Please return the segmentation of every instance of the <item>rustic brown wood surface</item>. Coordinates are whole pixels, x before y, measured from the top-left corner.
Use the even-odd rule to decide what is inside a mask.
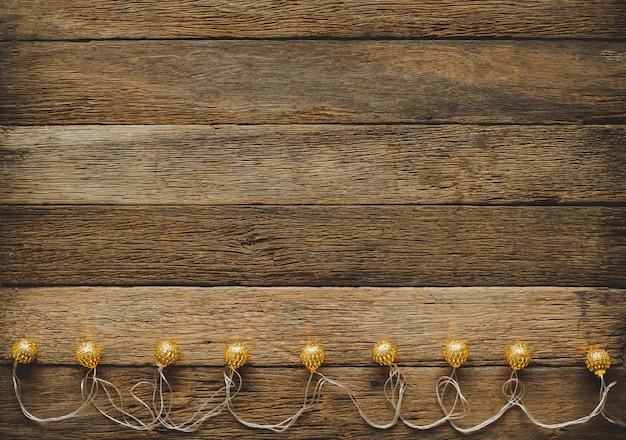
[[[173,40],[169,41],[16,42],[0,43],[0,124],[68,124],[273,123],[446,123],[552,123],[557,122],[624,123],[626,112],[626,42],[586,41],[328,41],[324,40],[272,41]]]
[[[0,328],[6,329],[0,345],[0,363],[11,363],[10,350],[13,342],[29,335],[40,347],[39,361],[46,364],[74,364],[74,349],[84,340],[95,340],[102,348],[104,365],[144,365],[154,363],[154,347],[159,339],[171,338],[181,346],[181,365],[224,366],[223,351],[229,343],[240,340],[250,348],[250,363],[255,366],[299,366],[299,350],[305,343],[318,342],[325,348],[327,365],[372,366],[371,347],[377,340],[393,340],[399,349],[398,362],[404,365],[443,366],[442,348],[449,339],[462,338],[470,347],[469,366],[506,365],[504,354],[511,344],[521,340],[531,347],[535,363],[557,367],[582,365],[586,350],[592,346],[602,346],[611,353],[614,367],[623,363],[626,291],[617,289],[537,287],[439,288],[316,288],[308,287],[262,288],[226,287],[206,288],[152,287],[129,288],[81,287],[0,289],[3,302]]]
[[[423,37],[494,37],[589,38],[623,38],[626,34],[624,27],[626,20],[625,8],[621,0],[582,0],[562,2],[543,0],[516,2],[490,1],[445,1],[421,0],[372,1],[350,0],[341,2],[326,0],[272,1],[268,0],[226,1],[217,0],[186,2],[174,0],[154,2],[146,0],[129,2],[81,0],[50,0],[44,1],[4,0],[0,12],[0,39],[46,39],[175,38],[240,37],[265,38],[311,37],[391,37],[400,38]]]
[[[0,249],[0,283],[38,285],[146,285],[213,285],[234,284],[267,286],[276,285],[350,286],[385,285],[399,286],[520,285],[626,286],[626,211],[623,207],[577,206],[213,206],[206,207],[166,206],[76,206],[56,207],[12,205],[1,208]]]
[[[101,344],[104,355],[97,374],[127,390],[133,383],[154,377],[153,350],[156,340],[170,336],[182,345],[179,364],[165,369],[175,391],[175,415],[181,418],[223,383],[223,349],[232,340],[243,340],[251,350],[250,364],[241,369],[245,385],[235,404],[247,419],[277,423],[300,406],[308,374],[297,358],[302,344],[317,340],[327,351],[322,372],[351,386],[374,421],[386,421],[392,414],[382,389],[388,371],[371,361],[371,344],[384,338],[397,342],[400,367],[410,382],[402,412],[423,424],[441,417],[435,398],[435,380],[450,371],[442,359],[442,345],[453,336],[467,340],[471,357],[459,371],[459,381],[472,407],[462,426],[474,425],[495,413],[504,402],[500,387],[511,373],[502,356],[507,346],[521,339],[531,346],[534,362],[519,375],[526,385],[525,403],[539,419],[550,424],[584,416],[598,401],[599,380],[582,364],[587,348],[597,345],[609,350],[613,362],[606,379],[619,381],[609,394],[608,410],[626,421],[626,124],[626,3],[622,1],[331,1],[171,1],[0,1],[0,438],[83,439],[179,438],[179,433],[141,433],[117,426],[90,408],[76,420],[40,425],[23,417],[12,390],[10,347],[17,338],[32,337],[41,347],[36,364],[18,367],[26,405],[38,415],[55,415],[75,409],[84,370],[75,364],[74,348],[88,338]],[[244,428],[225,412],[185,438],[467,438],[447,426],[419,433],[402,426],[380,432],[363,423],[346,395],[326,385],[319,407],[282,435]],[[473,438],[547,439],[554,438],[622,439],[626,431],[599,417],[586,424],[553,431],[537,428],[516,408]]]
[[[183,436],[190,439],[221,438],[372,438],[413,438],[417,436],[434,439],[464,438],[447,425],[425,432],[417,432],[401,425],[388,430],[375,430],[361,420],[353,405],[341,391],[326,385],[318,408],[302,416],[293,428],[281,434],[242,428],[227,411],[205,422],[197,432]],[[542,421],[552,423],[574,419],[588,414],[596,404],[599,381],[582,366],[557,368],[531,367],[520,375],[526,386],[524,404]],[[308,373],[304,368],[268,368],[242,367],[244,388],[234,401],[235,408],[245,419],[256,422],[275,423],[296,412],[301,404]],[[24,418],[14,397],[10,381],[2,380],[0,384],[0,410],[6,423],[0,425],[0,434],[5,439],[30,438],[55,439],[61,437],[71,439],[134,439],[180,437],[184,434],[165,435],[155,432],[139,432],[128,429],[121,429],[90,408],[75,420],[39,425]],[[66,413],[75,409],[80,398],[79,383],[84,372],[80,367],[22,366],[17,371],[22,383],[24,401],[28,409],[42,417]],[[480,439],[505,438],[519,439],[576,438],[604,439],[620,437],[624,433],[599,416],[587,424],[552,431],[533,426],[518,408],[513,408],[487,429],[470,437]],[[459,382],[471,406],[471,413],[459,424],[465,427],[478,423],[497,412],[504,401],[500,388],[511,372],[509,367],[463,368],[459,369]],[[173,418],[181,421],[211,393],[223,386],[222,368],[185,368],[169,367],[165,372],[174,389],[175,404]],[[380,423],[388,421],[393,412],[384,399],[383,386],[387,373],[386,368],[322,367],[323,373],[350,386],[369,415]],[[415,423],[426,424],[443,416],[436,402],[434,390],[436,379],[449,373],[449,367],[401,367],[409,382],[403,414]],[[99,377],[112,381],[128,396],[128,390],[133,383],[154,378],[155,367],[103,367],[98,370]],[[626,417],[626,394],[623,390],[626,380],[623,370],[611,370],[606,377],[619,382],[611,391],[608,408],[614,416]],[[0,376],[11,376],[11,366],[0,366]],[[106,403],[101,395],[98,401],[103,407]]]
[[[623,126],[445,126],[271,125],[235,126],[90,126],[7,127],[0,135],[0,153],[5,166],[0,167],[0,203],[25,204],[251,204],[405,204],[626,203],[626,131]]]

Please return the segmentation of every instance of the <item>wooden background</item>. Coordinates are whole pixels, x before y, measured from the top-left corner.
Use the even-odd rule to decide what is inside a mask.
[[[510,372],[503,358],[507,346],[519,340],[530,344],[535,360],[520,376],[527,386],[526,405],[547,424],[585,416],[597,402],[598,380],[584,368],[585,349],[596,344],[610,351],[613,363],[607,377],[619,383],[610,393],[608,408],[626,420],[626,30],[626,5],[622,0],[533,1],[171,1],[1,0],[0,7],[0,434],[1,438],[82,439],[175,438],[176,434],[134,432],[117,426],[90,410],[73,420],[40,426],[22,416],[12,391],[10,347],[17,338],[30,337],[41,347],[37,363],[20,369],[26,405],[42,417],[72,411],[79,397],[78,383],[84,371],[74,363],[73,351],[81,341],[94,340],[105,352],[99,374],[123,387],[154,375],[153,346],[161,337],[174,338],[182,347],[181,362],[165,371],[175,387],[178,417],[220,385],[225,345],[239,339],[251,348],[250,364],[241,369],[245,388],[235,402],[243,416],[257,422],[275,423],[298,409],[308,374],[297,358],[302,344],[317,341],[327,350],[324,373],[351,386],[372,418],[382,423],[392,415],[381,390],[387,371],[371,362],[370,348],[378,339],[392,339],[399,348],[398,360],[409,381],[404,415],[424,424],[441,417],[434,396],[435,379],[449,372],[440,354],[447,339],[462,338],[470,345],[470,360],[458,373],[472,410],[463,426],[483,421],[503,405],[500,387]],[[320,406],[281,436],[243,428],[226,412],[184,438],[412,438],[417,434],[404,426],[380,432],[363,423],[345,395],[327,388]],[[625,433],[602,419],[552,432],[535,427],[517,409],[472,438],[619,438]],[[463,438],[447,425],[418,435],[427,438]]]

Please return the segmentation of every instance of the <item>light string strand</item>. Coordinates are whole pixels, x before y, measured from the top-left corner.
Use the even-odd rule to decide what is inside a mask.
[[[539,426],[546,429],[557,429],[577,424],[585,423],[604,411],[604,407],[606,402],[609,390],[618,382],[614,382],[606,386],[602,385],[601,389],[599,402],[593,410],[587,415],[574,420],[559,423],[549,424],[543,423],[536,419],[522,402],[521,400],[522,396],[517,400],[515,404],[520,407],[522,411],[526,414],[530,421]]]
[[[171,419],[171,405],[167,412],[158,418],[162,426],[168,429],[183,432],[194,432],[207,420],[220,414],[227,408],[228,400],[233,399],[238,390],[234,393],[230,395],[226,394],[228,385],[225,386],[214,392],[207,398],[202,403],[192,414],[187,420],[179,423],[174,423]],[[160,385],[162,396],[162,384],[166,384],[171,394],[172,388],[161,369],[160,374],[161,378]],[[223,393],[224,399],[216,404],[213,408],[207,409],[211,404],[215,403],[216,398]]]
[[[558,429],[577,424],[585,423],[600,414],[605,414],[605,418],[613,420],[612,423],[621,424],[621,426],[625,426],[621,420],[613,418],[606,413],[605,406],[610,389],[618,383],[614,381],[607,386],[604,381],[604,377],[601,376],[602,383],[599,402],[589,414],[580,418],[560,423],[547,424],[542,422],[535,418],[522,401],[523,396],[525,392],[525,387],[522,381],[518,378],[516,369],[511,373],[511,377],[502,385],[502,393],[506,398],[506,402],[500,410],[495,415],[480,423],[472,427],[467,428],[463,428],[454,423],[453,418],[450,419],[450,423],[453,428],[460,432],[468,434],[478,431],[489,425],[497,420],[509,409],[516,406],[520,408],[526,415],[530,421],[536,425],[545,429]],[[440,405],[445,414],[452,414],[453,410],[447,409],[442,399],[438,399]]]
[[[386,400],[390,402],[394,409],[394,414],[392,420],[385,424],[380,424],[373,421],[365,412],[355,395],[347,385],[329,378],[321,373],[317,372],[315,374],[319,375],[325,383],[329,383],[339,388],[345,392],[355,406],[359,414],[366,423],[375,428],[383,430],[393,427],[397,422],[400,416],[401,406],[406,388],[406,382],[404,377],[395,364],[390,369],[389,376],[384,385],[384,391]]]
[[[421,430],[427,430],[438,426],[448,421],[463,418],[469,411],[469,405],[466,399],[462,393],[459,385],[456,379],[456,368],[453,367],[452,373],[448,376],[443,376],[439,378],[436,384],[436,394],[437,400],[444,413],[444,416],[438,420],[429,424],[423,425],[416,424],[408,420],[403,416],[400,417],[401,421],[410,428]],[[444,399],[445,393],[449,385],[453,387],[455,391],[454,401],[451,409],[445,408]],[[462,408],[460,412],[455,412],[458,405]]]
[[[604,418],[611,423],[622,427],[626,427],[626,423],[620,419],[611,415],[603,406],[601,413]],[[616,385],[616,381],[612,382],[607,386],[604,378],[604,374],[600,374],[599,376],[601,380],[601,385],[600,396],[606,400],[606,396],[610,388]]]
[[[516,405],[516,401],[521,397],[519,393],[522,392],[519,385],[523,386],[517,378],[517,372],[514,370],[511,375],[511,378],[504,383],[502,387],[502,393],[506,396],[508,396],[507,401],[497,413],[480,423],[474,426],[467,428],[463,428],[456,424],[451,416],[448,420],[449,424],[456,430],[462,433],[469,434],[480,430],[493,423],[499,419],[507,410]],[[454,407],[450,410],[445,405],[442,398],[438,400],[444,414],[448,415],[452,415]]]
[[[296,413],[275,424],[267,424],[251,422],[241,417],[233,407],[231,389],[234,388],[237,392],[241,389],[242,383],[242,376],[232,368],[230,374],[224,373],[225,386],[226,390],[226,404],[233,417],[240,423],[245,426],[252,428],[268,430],[276,432],[283,432],[294,424],[301,415],[315,407],[319,403],[322,388],[326,380],[322,377],[318,380],[313,389],[312,393],[310,392],[313,379],[315,372],[311,372],[306,386],[303,404]]]
[[[451,374],[438,378],[435,388],[437,401],[444,415],[436,421],[422,425],[412,422],[401,414],[408,382],[395,361],[396,347],[388,341],[379,341],[372,350],[373,359],[381,365],[389,367],[388,377],[384,384],[384,397],[394,410],[390,422],[377,423],[367,414],[359,400],[349,386],[318,371],[324,360],[324,351],[318,344],[308,344],[303,347],[300,356],[302,363],[310,372],[306,385],[302,404],[294,414],[274,424],[249,421],[236,411],[233,401],[242,388],[243,380],[237,369],[247,362],[248,351],[244,344],[234,343],[228,346],[224,357],[228,366],[223,374],[224,386],[208,395],[193,412],[181,421],[175,422],[173,415],[174,391],[164,372],[165,368],[177,361],[180,351],[177,344],[172,341],[160,341],[155,350],[157,370],[153,381],[143,380],[131,386],[130,397],[136,408],[125,406],[124,396],[113,383],[98,376],[96,368],[100,359],[100,350],[95,344],[88,342],[81,344],[76,352],[77,362],[88,370],[80,382],[81,402],[77,409],[65,415],[44,418],[35,416],[26,408],[22,396],[22,387],[18,374],[18,363],[27,364],[34,360],[38,351],[34,342],[25,338],[14,345],[12,355],[14,359],[12,378],[16,398],[23,413],[28,419],[41,423],[61,421],[75,417],[88,406],[93,405],[100,414],[119,425],[139,431],[170,430],[182,432],[193,432],[209,419],[219,415],[226,410],[242,425],[251,428],[282,432],[293,426],[304,413],[313,409],[320,403],[323,387],[327,384],[337,387],[348,396],[362,419],[373,428],[384,430],[393,427],[400,421],[411,429],[428,430],[448,422],[452,428],[461,433],[470,434],[479,431],[497,421],[511,408],[518,407],[532,423],[544,429],[554,430],[588,422],[599,415],[614,425],[626,427],[626,423],[608,412],[606,408],[609,392],[618,382],[606,383],[604,375],[610,366],[610,356],[604,349],[590,348],[585,362],[588,369],[600,378],[600,389],[598,402],[589,414],[572,420],[556,423],[546,423],[537,419],[523,402],[525,387],[517,373],[531,362],[530,349],[523,342],[512,345],[507,352],[507,360],[512,369],[511,376],[503,383],[501,391],[506,401],[496,414],[473,426],[461,427],[457,422],[469,413],[469,403],[463,394],[457,378],[457,369],[465,362],[468,353],[467,346],[462,341],[450,341],[444,351],[444,357],[452,367]],[[100,388],[106,400],[113,409],[103,407],[96,399]],[[139,388],[144,388],[152,397],[148,402],[140,396]]]
[[[118,418],[110,414],[94,401],[95,408],[104,416],[112,421],[128,428],[140,431],[150,431],[156,428],[159,424],[158,418],[152,407],[137,395],[136,391],[139,387],[147,385],[153,388],[154,384],[147,381],[142,381],[135,384],[130,388],[130,395],[133,400],[139,403],[140,407],[145,409],[150,415],[148,422],[144,422],[141,418],[132,414],[125,409],[124,399],[122,394],[118,388],[111,382],[98,377],[98,383],[100,387],[104,392],[108,401],[115,410],[119,413],[121,418]],[[113,389],[114,393],[112,396],[109,388]]]
[[[12,377],[15,394],[20,407],[24,415],[28,418],[39,423],[54,422],[60,421],[72,418],[77,415],[93,402],[96,396],[98,391],[95,368],[89,369],[83,378],[80,383],[82,402],[78,408],[70,413],[54,417],[41,418],[34,415],[25,408],[22,397],[21,383],[17,374],[18,361],[16,360],[13,365]],[[88,380],[91,382],[87,393],[86,392]]]

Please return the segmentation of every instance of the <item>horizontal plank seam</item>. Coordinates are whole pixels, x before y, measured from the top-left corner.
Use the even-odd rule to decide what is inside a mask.
[[[13,127],[90,127],[127,127],[131,126],[152,127],[198,127],[231,126],[261,127],[300,126],[362,126],[366,127],[387,126],[455,126],[478,127],[513,127],[517,126],[526,127],[563,127],[567,126],[580,127],[626,127],[626,118],[619,117],[603,119],[597,118],[589,122],[584,121],[528,122],[499,122],[495,121],[483,122],[429,121],[369,121],[363,122],[353,121],[309,122],[294,122],[290,123],[280,122],[275,123],[265,122],[260,124],[249,122],[226,123],[221,122],[197,124],[183,123],[153,124],[131,123],[77,123],[51,122],[44,124],[25,123],[13,122],[9,124],[0,124],[0,130]]]
[[[587,285],[569,286],[559,286],[552,284],[537,284],[521,286],[510,284],[511,285],[457,286],[404,286],[392,285],[388,286],[372,285],[368,285],[358,286],[358,288],[379,290],[384,289],[406,289],[423,288],[445,290],[468,287],[481,289],[485,288],[493,290],[494,289],[522,288],[527,289],[553,289],[553,288],[573,290],[590,290],[597,291],[612,290],[617,288],[606,286]],[[271,286],[265,285],[237,286],[216,286],[208,285],[206,286],[190,286],[194,289],[204,287],[208,289],[218,289],[224,287],[241,287],[241,290],[250,288],[255,289],[260,289],[268,291],[277,288],[283,290],[287,290],[291,288],[298,289],[303,289],[307,288],[316,289],[322,288],[341,289],[352,289],[352,286],[312,286],[290,285]],[[104,288],[113,288],[115,289],[126,288],[119,285],[103,284],[74,284],[70,285],[39,286],[43,288],[48,288],[61,289],[66,287]],[[165,287],[169,288],[173,287],[188,288],[188,286],[177,284],[168,284],[164,285],[154,284],[126,286],[129,287],[151,287],[158,288]],[[33,286],[24,286],[29,289],[40,287],[35,285]]]
[[[402,288],[465,288],[469,287],[486,288],[537,288],[544,287],[571,288],[618,289],[622,289],[626,288],[626,284],[614,283],[616,284],[566,284],[555,283],[548,285],[526,284],[509,284],[503,285],[493,284],[489,285],[465,284],[461,283],[453,285],[451,284],[408,284],[404,285],[392,284],[348,284],[344,283],[336,284],[270,284],[248,284],[239,282],[231,283],[205,284],[207,283],[194,283],[180,284],[179,282],[170,284],[159,284],[127,283],[109,284],[105,285],[98,283],[93,284],[82,282],[75,284],[37,283],[30,284],[26,283],[0,283],[0,287],[7,288],[70,288],[87,287],[92,288],[107,287],[122,288],[145,287],[152,287],[156,288],[160,287],[173,288],[177,287],[206,288],[238,287],[249,288],[259,287],[264,288],[344,288],[379,288],[383,289]]]
[[[343,128],[352,126],[359,127],[363,126],[369,127],[408,126],[412,125],[441,127],[450,126],[482,127],[486,126],[509,127],[521,126],[526,127],[549,127],[554,126],[558,127],[591,128],[626,128],[626,123],[616,123],[606,124],[594,122],[585,124],[578,122],[565,121],[561,122],[496,122],[492,123],[482,122],[409,122],[405,121],[397,122],[388,122],[382,121],[370,123],[358,122],[334,122],[279,123],[226,123],[222,122],[195,124],[191,123],[171,124],[143,124],[139,123],[131,124],[80,123],[74,124],[59,124],[53,128],[74,128],[78,127],[82,128],[125,127],[142,127],[161,128],[165,127],[180,128],[215,127],[229,128],[242,126],[247,127],[270,127],[275,128],[280,127],[289,128],[295,126],[299,128],[303,127],[334,126]],[[24,126],[19,124],[0,124],[0,130],[9,130]],[[55,124],[29,124],[28,128],[47,128]]]
[[[523,202],[509,202],[493,203],[483,202],[461,203],[358,203],[351,204],[343,203],[297,203],[299,202],[281,204],[273,203],[250,203],[238,204],[229,203],[219,204],[187,203],[183,204],[163,202],[155,203],[139,203],[135,204],[123,203],[64,203],[58,204],[52,203],[48,204],[36,203],[3,203],[0,195],[0,210],[12,207],[37,208],[75,208],[79,207],[88,208],[104,208],[108,207],[120,209],[131,208],[178,208],[182,209],[191,208],[252,208],[263,207],[268,208],[305,207],[330,207],[334,208],[371,207],[377,208],[396,207],[513,207],[552,207],[556,208],[571,207],[591,207],[626,208],[626,202],[556,202],[551,199],[539,199],[535,201]]]
[[[555,41],[574,42],[579,41],[588,42],[592,41],[605,42],[626,42],[626,36],[604,37],[560,37],[530,36],[518,36],[514,34],[504,34],[497,36],[437,36],[401,37],[387,36],[373,37],[363,36],[351,37],[329,36],[311,36],[237,37],[228,36],[218,37],[164,37],[160,38],[150,37],[143,38],[139,37],[132,38],[87,38],[65,39],[0,39],[0,42],[21,42],[80,43],[99,41],[100,42],[113,41],[117,42],[171,41]]]

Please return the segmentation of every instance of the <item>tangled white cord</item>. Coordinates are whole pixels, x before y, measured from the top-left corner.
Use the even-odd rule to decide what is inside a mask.
[[[12,354],[15,359],[12,376],[15,395],[22,411],[27,418],[39,423],[54,422],[73,418],[91,404],[106,418],[122,426],[139,431],[164,430],[192,432],[200,428],[203,423],[227,410],[241,424],[250,428],[282,432],[293,426],[303,414],[313,409],[320,403],[323,387],[327,384],[337,387],[348,396],[362,419],[375,429],[389,429],[400,421],[411,429],[428,430],[447,423],[458,432],[469,434],[483,429],[496,421],[511,408],[518,407],[532,423],[542,428],[551,430],[588,422],[600,414],[611,424],[626,427],[626,423],[608,412],[606,406],[609,392],[617,382],[606,384],[604,374],[611,364],[608,352],[594,348],[587,353],[587,368],[600,378],[600,390],[598,403],[588,414],[573,420],[555,423],[546,423],[537,419],[523,402],[525,386],[516,373],[530,362],[530,351],[525,344],[514,344],[507,353],[507,360],[512,368],[511,376],[502,384],[502,393],[506,401],[496,414],[473,426],[463,427],[458,424],[469,412],[469,403],[463,394],[455,372],[467,357],[467,347],[461,341],[453,341],[446,346],[444,357],[453,368],[450,375],[439,377],[435,387],[437,401],[443,413],[442,417],[430,423],[421,425],[409,420],[401,414],[407,388],[407,380],[395,363],[396,347],[388,341],[381,341],[374,346],[373,357],[376,362],[389,368],[389,374],[384,386],[384,397],[394,410],[390,420],[382,423],[374,421],[367,413],[350,387],[317,371],[324,359],[324,352],[318,344],[308,344],[301,352],[302,363],[310,372],[301,406],[291,415],[276,423],[264,423],[247,420],[235,408],[233,401],[242,388],[243,380],[237,369],[246,363],[248,356],[247,348],[241,343],[230,344],[224,356],[228,366],[223,375],[224,386],[208,395],[186,419],[177,422],[173,413],[173,390],[163,371],[178,359],[180,349],[173,341],[161,341],[155,351],[158,367],[154,380],[137,382],[128,391],[135,408],[130,412],[121,391],[112,383],[98,376],[96,367],[100,359],[100,351],[94,343],[82,343],[77,352],[78,364],[89,368],[80,383],[81,399],[79,406],[72,412],[58,416],[40,417],[33,415],[24,404],[21,383],[17,373],[18,365],[33,362],[37,353],[36,345],[31,340],[21,340],[14,345]],[[106,407],[96,402],[99,389],[103,392],[107,402]],[[151,401],[141,398],[139,394],[152,396]],[[147,388],[140,394],[139,388]]]

